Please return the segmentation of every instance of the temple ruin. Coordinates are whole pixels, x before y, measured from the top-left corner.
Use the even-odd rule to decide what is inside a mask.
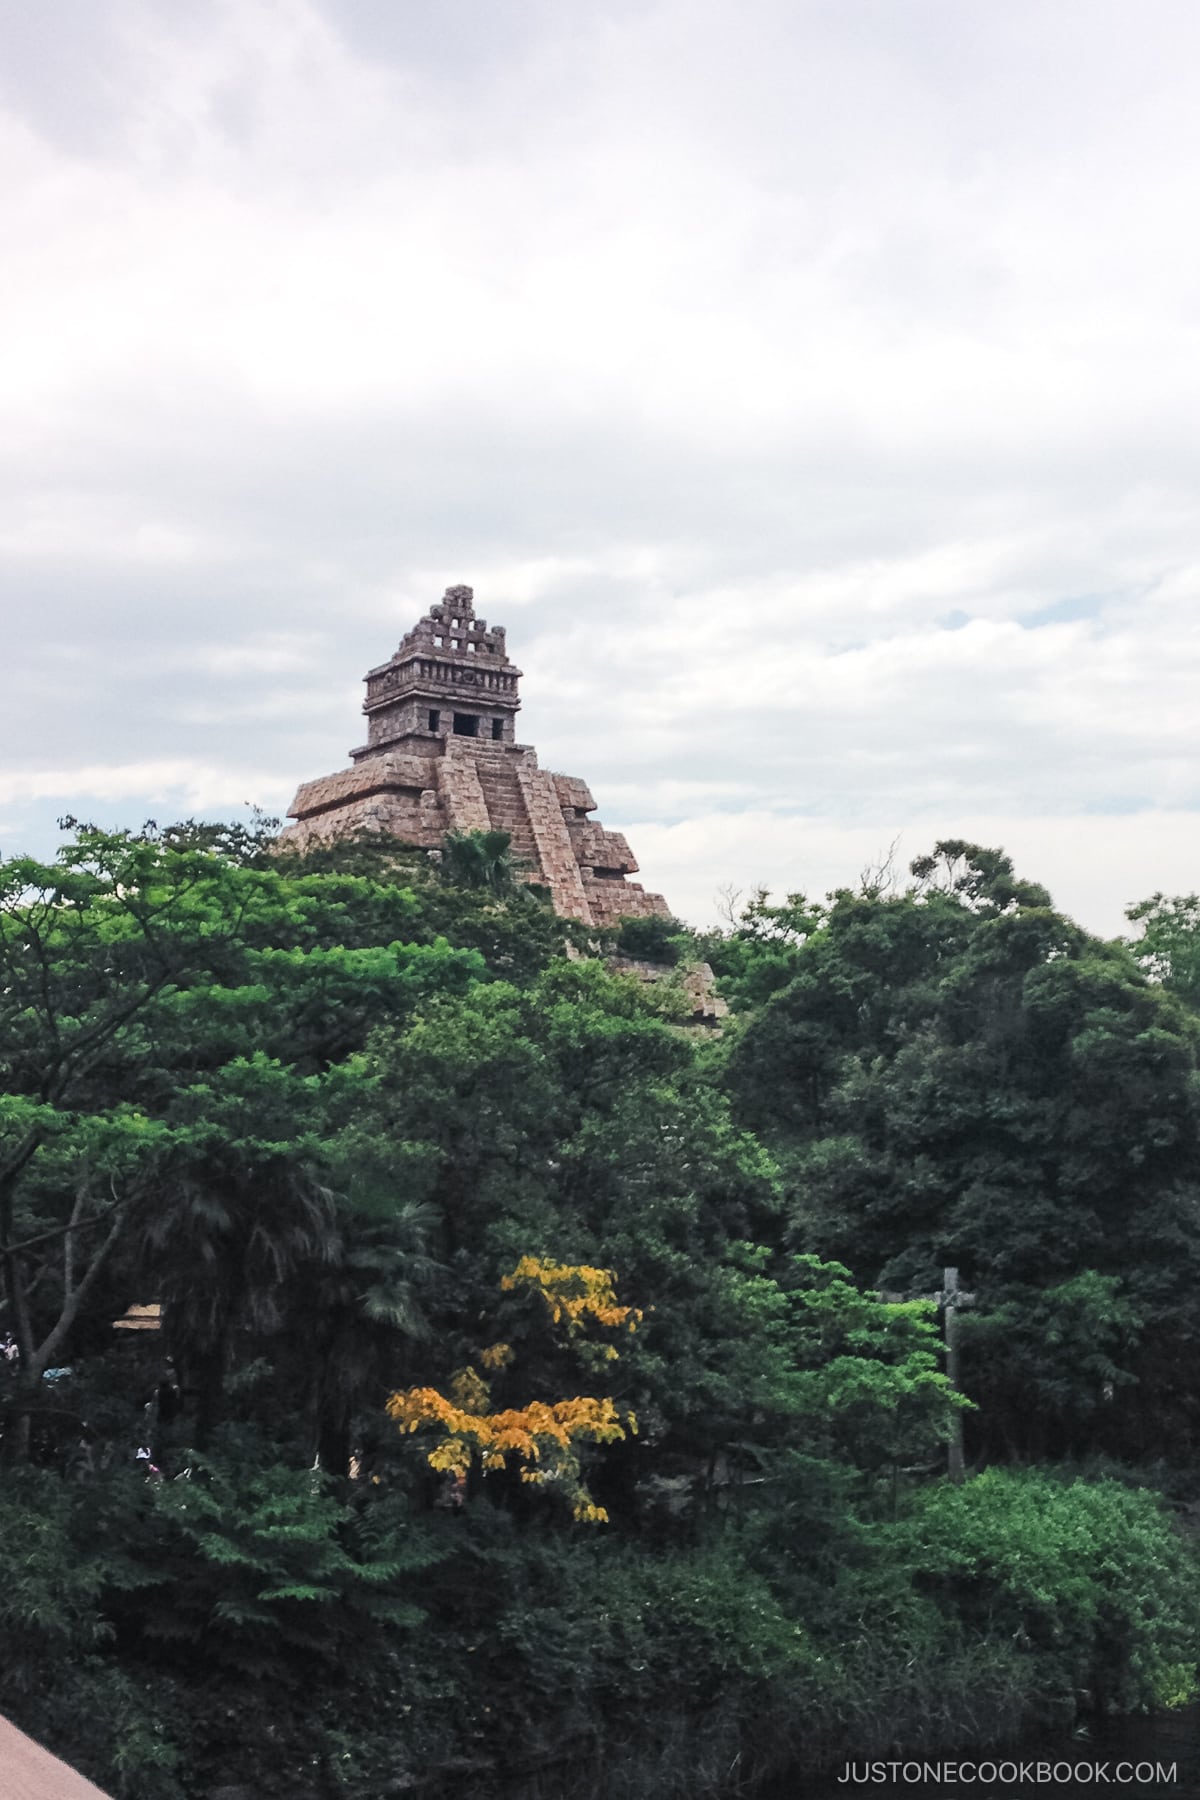
[[[585,781],[541,769],[534,748],[515,742],[521,672],[508,657],[504,630],[476,617],[471,587],[455,586],[404,637],[394,655],[366,675],[367,743],[351,751],[352,767],[300,786],[281,840],[295,847],[365,831],[389,834],[411,845],[435,851],[449,832],[501,830],[509,834],[519,873],[526,881],[547,887],[558,914],[603,927],[629,916],[670,915],[664,898],[627,879],[638,867],[625,837],[590,818],[597,805]]]

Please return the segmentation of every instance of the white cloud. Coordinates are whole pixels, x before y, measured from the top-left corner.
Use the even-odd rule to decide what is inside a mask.
[[[261,775],[255,769],[234,770],[218,766],[204,767],[188,761],[166,760],[141,764],[73,766],[0,776],[0,805],[47,799],[74,803],[135,801],[156,804],[166,802],[181,806],[190,813],[206,814],[225,808],[238,809],[261,783]]]
[[[449,581],[467,580],[527,671],[523,731],[548,763],[588,777],[611,824],[628,823],[648,880],[685,911],[722,883],[769,873],[756,861],[789,830],[846,881],[900,828],[1029,845],[1028,874],[1050,882],[1072,843],[1063,901],[1112,928],[1113,894],[1200,884],[1187,823],[1200,807],[1192,718],[1200,671],[1198,453],[1200,121],[1191,91],[1200,15],[1180,1],[1099,0],[1089,11],[1025,0],[989,10],[942,0],[607,1],[573,10],[529,0],[450,0],[432,12],[376,0],[223,0],[200,20],[137,0],[63,1],[75,27],[48,55],[44,9],[11,18],[0,66],[0,158],[7,280],[0,301],[0,593],[10,654],[0,678],[0,799],[203,809],[279,794],[339,763],[360,734],[354,684]]]
[[[919,819],[883,819],[850,827],[832,821],[782,817],[753,810],[694,817],[677,826],[664,827],[648,819],[628,827],[641,859],[644,885],[662,886],[679,916],[703,925],[723,922],[729,881],[711,882],[711,870],[738,870],[743,901],[761,884],[778,898],[795,891],[817,900],[842,887],[854,888],[886,863],[894,845],[893,866],[902,887],[909,880],[908,863],[950,837],[1007,850],[1019,875],[1043,883],[1058,907],[1101,936],[1135,935],[1124,914],[1128,906],[1156,891],[1179,894],[1198,890],[1194,814],[1154,810],[1136,815],[1061,817],[956,813]]]

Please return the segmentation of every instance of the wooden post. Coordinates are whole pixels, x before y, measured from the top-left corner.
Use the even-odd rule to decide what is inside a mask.
[[[944,1268],[944,1284],[942,1298],[946,1355],[946,1374],[949,1384],[956,1394],[960,1391],[958,1310],[960,1302],[958,1268]],[[948,1477],[954,1484],[961,1484],[965,1477],[962,1414],[957,1408],[953,1417],[951,1434],[948,1444]]]

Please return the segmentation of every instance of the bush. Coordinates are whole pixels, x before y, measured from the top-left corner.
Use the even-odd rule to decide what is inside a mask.
[[[1197,1556],[1175,1528],[1157,1495],[1112,1481],[1083,1482],[1039,1471],[1011,1472],[995,1468],[960,1488],[941,1485],[918,1496],[897,1534],[918,1586],[971,1636],[1012,1643],[1031,1664],[1032,1683],[1051,1709],[1083,1703],[1105,1712],[1183,1703],[1190,1695],[1200,1633]]]
[[[655,916],[629,916],[620,922],[615,946],[620,954],[634,959],[675,967],[682,958],[686,943],[686,928],[675,918]]]

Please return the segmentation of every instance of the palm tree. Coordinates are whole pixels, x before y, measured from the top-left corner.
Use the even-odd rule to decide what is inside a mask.
[[[305,1345],[315,1461],[329,1473],[345,1477],[350,1469],[353,1415],[376,1391],[381,1402],[389,1385],[400,1345],[425,1336],[429,1329],[420,1304],[420,1290],[434,1265],[422,1249],[434,1224],[434,1211],[420,1202],[399,1199],[359,1173],[339,1204],[336,1248],[328,1258],[307,1264],[292,1287],[290,1308],[294,1330]]]
[[[443,840],[440,870],[444,879],[451,885],[473,889],[484,889],[496,895],[511,893],[517,884],[515,863],[511,851],[511,834],[502,830],[451,832]]]
[[[145,1278],[162,1303],[166,1347],[179,1370],[184,1399],[194,1402],[194,1444],[205,1448],[223,1414],[225,1386],[234,1331],[242,1326],[265,1334],[279,1329],[284,1314],[283,1297],[300,1270],[332,1261],[340,1246],[333,1197],[310,1168],[281,1152],[272,1157],[247,1157],[244,1142],[222,1149],[209,1142],[205,1155],[166,1172],[154,1199],[136,1223]]]

